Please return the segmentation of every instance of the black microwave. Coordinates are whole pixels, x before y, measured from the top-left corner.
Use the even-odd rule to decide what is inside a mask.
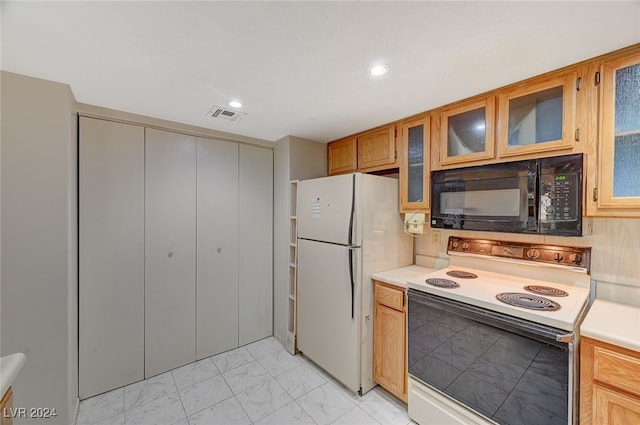
[[[435,171],[431,175],[431,227],[438,228],[571,236],[582,236],[583,154],[566,155]]]

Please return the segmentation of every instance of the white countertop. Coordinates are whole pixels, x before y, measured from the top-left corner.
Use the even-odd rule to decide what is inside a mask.
[[[407,281],[418,279],[435,271],[437,269],[415,265],[411,265],[395,269],[375,273],[371,274],[371,278],[377,280],[396,285],[405,288],[407,287]]]
[[[635,351],[640,352],[640,308],[604,300],[596,299],[591,307],[584,320],[580,329],[581,336],[587,337],[620,346]]]
[[[25,362],[25,355],[22,353],[17,353],[9,355],[0,358],[0,398],[2,398],[8,389],[13,383],[16,377],[22,368]]]

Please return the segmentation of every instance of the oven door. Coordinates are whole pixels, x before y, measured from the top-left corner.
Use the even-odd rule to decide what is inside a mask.
[[[409,375],[417,385],[435,391],[430,401],[433,407],[442,404],[437,401],[438,397],[448,400],[449,405],[458,405],[460,411],[473,410],[483,417],[500,424],[519,425],[535,425],[572,424],[576,416],[573,412],[575,378],[573,340],[566,341],[566,331],[540,325],[499,313],[411,289],[408,289],[408,351]],[[424,398],[425,391],[409,395],[409,412],[419,410],[410,404]],[[433,414],[442,414],[436,410],[447,410],[434,408]]]

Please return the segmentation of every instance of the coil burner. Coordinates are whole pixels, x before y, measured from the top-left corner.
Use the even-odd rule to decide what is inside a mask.
[[[426,283],[433,286],[442,288],[446,288],[450,289],[459,287],[460,285],[456,282],[452,280],[440,278],[430,278],[425,280]]]
[[[560,309],[560,305],[554,301],[534,295],[523,293],[501,293],[496,295],[497,299],[502,302],[511,305],[528,309],[542,311],[555,311]]]
[[[536,285],[529,285],[524,287],[525,290],[533,293],[539,295],[549,296],[556,297],[565,297],[569,295],[566,291],[552,287]]]
[[[470,272],[458,270],[451,270],[446,272],[446,274],[452,277],[466,279],[473,279],[479,277],[475,274]]]

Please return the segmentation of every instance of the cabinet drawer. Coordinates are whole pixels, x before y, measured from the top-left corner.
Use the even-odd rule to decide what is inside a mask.
[[[375,288],[375,295],[376,303],[378,303],[397,310],[402,311],[404,306],[404,291],[400,289],[394,289],[383,285],[377,284]]]
[[[624,390],[640,396],[640,380],[637,379],[640,374],[640,358],[633,357],[604,348],[596,346],[594,349],[594,378],[599,381]]]

